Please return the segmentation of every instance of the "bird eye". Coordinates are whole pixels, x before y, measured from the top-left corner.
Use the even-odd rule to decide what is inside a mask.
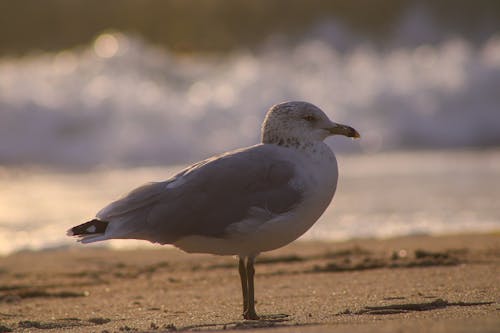
[[[310,122],[315,120],[315,117],[311,115],[307,115],[309,116],[304,116],[303,119]]]

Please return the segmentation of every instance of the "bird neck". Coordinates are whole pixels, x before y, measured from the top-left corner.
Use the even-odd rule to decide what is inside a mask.
[[[279,146],[291,148],[299,148],[305,143],[304,140],[300,140],[296,137],[290,136],[291,137],[287,137],[276,135],[269,135],[264,134],[262,138],[262,143],[267,144],[275,144]]]
[[[264,135],[262,138],[262,144],[274,144],[283,147],[297,150],[302,152],[308,155],[313,159],[320,155],[328,155],[332,154],[330,148],[322,141],[309,139],[301,137],[300,139],[296,137],[290,136],[280,136]]]

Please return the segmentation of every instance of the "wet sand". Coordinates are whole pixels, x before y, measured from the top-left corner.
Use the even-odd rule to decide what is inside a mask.
[[[433,237],[419,236],[380,240],[356,240],[334,243],[297,242],[282,249],[261,255],[256,265],[256,309],[263,317],[258,321],[241,320],[241,295],[236,259],[205,255],[190,255],[171,248],[114,251],[107,249],[78,247],[40,252],[23,252],[0,258],[0,332],[162,332],[178,330],[238,330],[284,332],[355,332],[422,331],[449,332],[498,332],[500,324],[500,233]]]

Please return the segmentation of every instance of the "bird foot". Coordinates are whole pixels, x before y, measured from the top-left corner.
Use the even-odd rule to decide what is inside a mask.
[[[259,320],[259,316],[257,315],[255,311],[245,311],[243,314],[243,318],[247,320]]]

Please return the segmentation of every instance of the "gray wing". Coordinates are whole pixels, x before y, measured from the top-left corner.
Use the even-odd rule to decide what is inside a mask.
[[[187,168],[168,180],[163,182],[153,182],[147,183],[133,190],[123,197],[105,207],[96,214],[99,219],[108,220],[114,217],[122,216],[147,207],[158,202],[162,194],[165,194],[166,189],[168,189],[168,185],[180,179],[183,175],[207,162],[205,161],[201,161]]]
[[[102,210],[97,216],[103,219],[126,215],[134,216],[133,228],[140,237],[154,242],[169,243],[188,235],[198,235],[216,237],[224,237],[228,226],[244,219],[254,207],[261,208],[273,214],[280,214],[290,210],[298,204],[302,198],[300,191],[289,184],[295,173],[293,164],[278,156],[275,151],[264,145],[259,145],[206,160],[187,168],[171,179],[165,182],[147,184],[135,190],[125,197]]]

